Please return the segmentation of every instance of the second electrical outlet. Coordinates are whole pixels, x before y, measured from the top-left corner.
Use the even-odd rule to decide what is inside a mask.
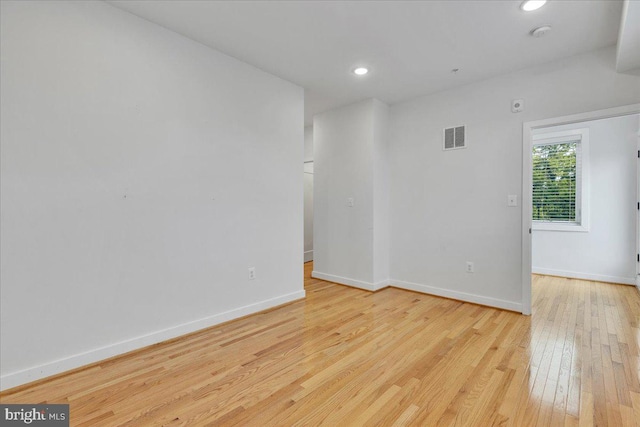
[[[249,280],[253,280],[256,279],[256,274],[255,267],[249,267],[248,270],[249,276]]]

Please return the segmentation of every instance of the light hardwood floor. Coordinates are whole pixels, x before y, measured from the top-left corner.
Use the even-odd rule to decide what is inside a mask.
[[[157,345],[77,371],[0,394],[1,403],[70,403],[73,426],[213,425],[264,426],[316,425],[343,426],[377,425],[386,426],[412,425],[417,426],[559,425],[640,426],[640,296],[634,287],[534,275],[533,288],[533,315],[529,317],[510,312],[391,288],[373,293],[309,278],[311,263],[305,265],[306,300],[214,327],[170,342]]]

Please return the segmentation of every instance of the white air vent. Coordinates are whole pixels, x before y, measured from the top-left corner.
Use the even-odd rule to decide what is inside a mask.
[[[444,128],[444,141],[443,149],[448,150],[457,149],[466,147],[465,136],[465,126],[457,126],[459,127]]]

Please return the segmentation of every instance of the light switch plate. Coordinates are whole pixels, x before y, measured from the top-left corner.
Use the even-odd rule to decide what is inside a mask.
[[[508,195],[508,201],[507,205],[510,207],[515,207],[518,205],[517,200],[517,195]]]

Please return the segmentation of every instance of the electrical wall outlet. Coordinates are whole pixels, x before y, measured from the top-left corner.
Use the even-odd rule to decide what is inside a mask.
[[[474,263],[469,261],[467,261],[466,264],[466,272],[469,273],[474,273]]]
[[[255,267],[249,267],[248,270],[248,276],[249,280],[253,280],[256,279],[256,274]]]

